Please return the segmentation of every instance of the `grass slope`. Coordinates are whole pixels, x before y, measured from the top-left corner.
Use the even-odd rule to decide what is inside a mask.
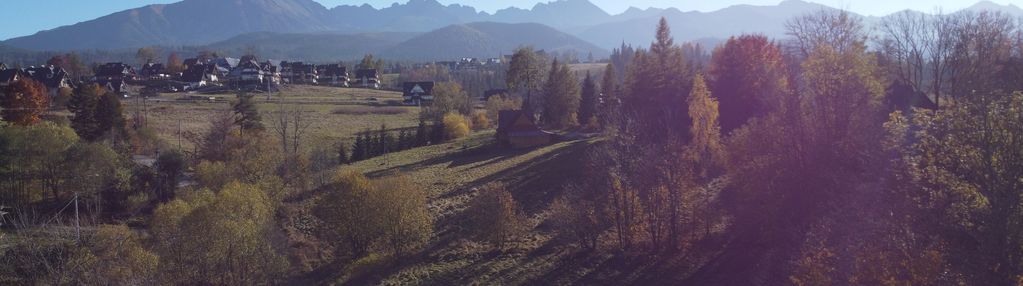
[[[429,207],[436,220],[434,237],[421,253],[395,261],[379,262],[353,277],[345,276],[342,265],[328,264],[313,269],[291,281],[298,284],[397,285],[465,285],[604,284],[683,283],[701,265],[709,261],[710,254],[697,251],[656,256],[618,253],[609,244],[594,252],[584,252],[560,240],[546,221],[551,203],[562,194],[562,187],[567,178],[583,177],[581,166],[587,147],[600,139],[569,141],[529,150],[508,150],[494,144],[493,131],[477,133],[461,141],[415,149],[379,157],[342,168],[353,168],[365,171],[370,177],[381,177],[399,174],[407,176],[417,185],[429,191]],[[467,218],[464,212],[470,201],[478,195],[478,187],[493,182],[503,182],[528,215],[535,228],[525,237],[502,250],[467,239]],[[289,203],[292,208],[310,209],[323,193],[312,192]]]

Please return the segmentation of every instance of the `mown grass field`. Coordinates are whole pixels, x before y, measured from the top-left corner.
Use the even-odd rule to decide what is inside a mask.
[[[259,109],[263,112],[264,124],[269,127],[270,112],[277,110],[281,99],[286,104],[300,106],[312,121],[308,134],[309,146],[332,145],[342,141],[351,141],[357,133],[369,128],[375,130],[386,124],[389,129],[413,127],[418,125],[419,111],[417,107],[387,106],[401,100],[401,94],[396,92],[376,90],[295,85],[282,88],[281,92],[272,94],[271,100],[267,100],[265,94],[255,94]],[[179,100],[193,95],[182,93],[163,94],[147,102],[148,126],[156,131],[158,136],[175,148],[180,143],[185,150],[191,147],[183,133],[193,132],[201,133],[208,128],[212,119],[225,112],[231,112],[231,106],[236,94],[200,95],[204,97],[215,97],[215,101],[201,100]],[[123,103],[126,116],[132,116],[141,105],[134,99],[125,99]],[[360,111],[358,112],[335,112],[340,109]]]

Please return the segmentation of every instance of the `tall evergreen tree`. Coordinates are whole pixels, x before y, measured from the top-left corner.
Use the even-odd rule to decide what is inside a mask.
[[[416,130],[415,141],[415,147],[427,146],[430,136],[425,121],[420,120]]]
[[[96,112],[95,112],[97,121],[102,132],[100,135],[104,135],[111,132],[124,132],[126,127],[127,121],[123,113],[123,108],[119,96],[110,92],[105,92],[99,99]]]
[[[689,118],[685,109],[686,99],[692,81],[682,49],[675,45],[666,20],[662,18],[657,29],[656,39],[651,45],[650,51],[639,51],[628,68],[625,84],[626,93],[623,99],[623,108],[629,117],[635,118],[638,138],[641,142],[658,143],[668,140],[683,139],[688,138]]]
[[[550,75],[545,85],[544,94],[542,116],[543,121],[546,125],[558,128],[563,128],[579,122],[575,121],[579,108],[580,101],[579,88],[579,84],[576,78],[567,65],[560,63],[556,58],[552,64]]]
[[[261,121],[261,117],[256,104],[254,101],[254,95],[244,92],[237,93],[237,101],[233,106],[235,117],[235,124],[239,126],[243,132],[257,132],[262,131],[264,127]]]
[[[597,105],[597,87],[592,77],[591,73],[587,70],[586,76],[583,82],[581,92],[581,97],[579,105],[578,118],[577,120],[579,124],[586,125],[595,117]]]
[[[342,143],[338,145],[338,163],[341,165],[345,165],[350,163],[350,157],[349,157],[347,148],[343,142]]]
[[[71,120],[71,126],[81,138],[91,141],[99,138],[104,131],[100,128],[96,113],[100,96],[107,91],[95,84],[81,86],[75,91],[68,103],[68,108],[73,114]]]
[[[620,102],[618,94],[619,87],[618,82],[618,78],[615,71],[616,67],[610,62],[605,69],[604,76],[601,85],[601,93],[599,103],[599,110],[598,118],[602,127],[606,129],[611,124],[616,124],[615,115]]]

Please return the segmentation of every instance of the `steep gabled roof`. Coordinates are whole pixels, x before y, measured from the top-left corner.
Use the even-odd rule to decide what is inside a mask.
[[[25,69],[23,73],[34,80],[40,82],[48,88],[52,89],[61,87],[65,83],[70,84],[70,77],[64,69],[52,66],[47,66],[43,67],[32,67]]]
[[[435,83],[433,82],[404,82],[403,85],[403,97],[412,97],[416,95],[421,96],[431,96]]]
[[[10,82],[15,80],[19,77],[23,76],[22,71],[19,69],[7,69],[5,70],[0,70],[0,82]]]

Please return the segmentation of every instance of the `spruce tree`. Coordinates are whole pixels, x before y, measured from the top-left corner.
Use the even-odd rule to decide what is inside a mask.
[[[235,124],[239,126],[243,132],[257,132],[263,130],[264,128],[258,108],[253,99],[254,95],[243,92],[237,94],[237,101],[233,107],[235,116],[236,114]]]
[[[601,85],[600,105],[598,117],[602,128],[607,128],[609,124],[613,124],[619,102],[618,92],[618,78],[615,72],[616,67],[613,64],[609,63],[605,69],[604,76]]]
[[[415,140],[415,147],[419,147],[426,146],[429,140],[429,132],[426,125],[425,121],[420,120],[417,128]]]
[[[596,113],[597,103],[597,87],[589,71],[588,71],[582,85],[579,110],[577,118],[578,123],[582,125],[587,125],[594,117]]]
[[[347,150],[344,143],[342,143],[338,145],[338,163],[341,165],[345,165],[350,163],[350,162]]]

